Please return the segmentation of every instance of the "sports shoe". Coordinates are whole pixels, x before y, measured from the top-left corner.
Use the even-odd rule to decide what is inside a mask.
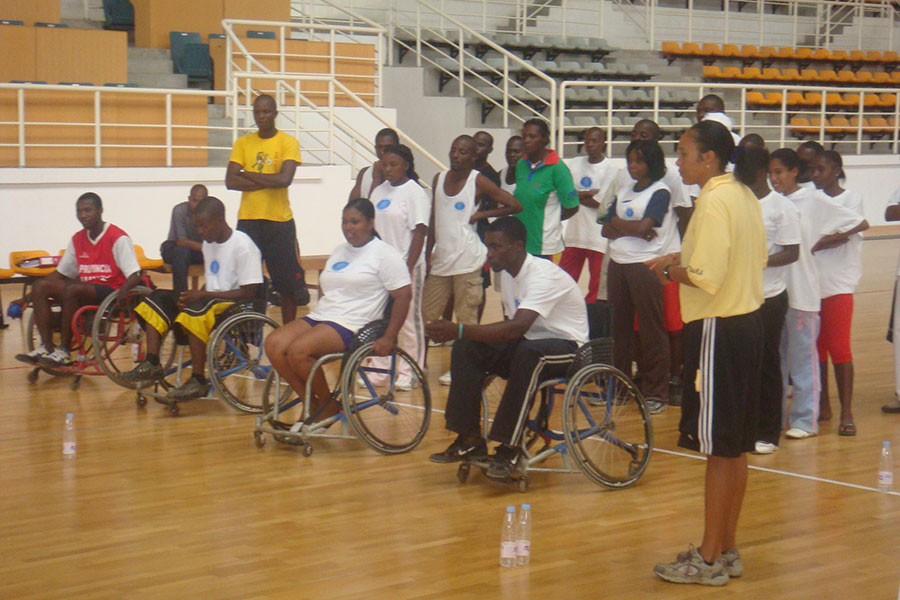
[[[498,447],[488,469],[485,474],[488,478],[499,481],[508,481],[516,469],[516,463],[519,456],[519,450],[504,444]]]
[[[803,439],[818,435],[814,432],[809,432],[798,428],[792,427],[785,432],[785,437],[792,439]]]
[[[408,379],[402,379],[398,378],[394,383],[394,389],[398,391],[411,391],[414,386],[412,380]]]
[[[449,370],[442,375],[438,379],[439,384],[446,386],[451,386],[451,374]]]
[[[778,445],[771,443],[762,441],[758,441],[755,443],[754,454],[762,455],[772,454],[778,450]]]
[[[673,376],[669,382],[669,405],[674,406],[681,406],[683,391],[683,384],[681,376]]]
[[[477,442],[473,443],[466,441],[465,436],[459,435],[457,438],[445,451],[433,454],[428,458],[432,462],[444,464],[456,462],[463,460],[475,460],[487,458],[487,447],[484,439],[479,438]]]
[[[15,359],[28,364],[37,364],[41,358],[46,357],[50,353],[42,343],[41,345],[27,353],[20,353],[15,355]]]
[[[187,382],[180,386],[172,389],[167,393],[167,397],[173,400],[182,401],[190,400],[202,397],[206,394],[209,388],[209,383],[202,383],[196,378],[192,376]]]
[[[725,563],[725,570],[729,577],[740,577],[743,573],[744,568],[737,548],[724,551],[721,558]]]
[[[675,583],[692,583],[701,585],[722,586],[728,583],[729,575],[725,567],[725,561],[722,555],[711,564],[707,564],[697,550],[692,544],[686,552],[679,553],[674,562],[666,564],[657,564],[652,571],[663,580]]]
[[[155,365],[146,360],[142,360],[134,369],[121,374],[122,379],[129,381],[154,381],[162,378],[164,374],[163,368],[159,365]]]
[[[51,367],[60,367],[71,366],[74,362],[70,355],[69,350],[60,346],[55,349],[52,353],[43,356],[38,359],[38,363]]]
[[[895,397],[895,399],[881,407],[882,412],[890,414],[900,413],[900,399]],[[17,355],[16,359],[18,357],[23,355]]]
[[[660,401],[656,399],[646,399],[646,405],[650,414],[653,415],[660,414],[664,412],[668,409],[668,405],[664,402]]]

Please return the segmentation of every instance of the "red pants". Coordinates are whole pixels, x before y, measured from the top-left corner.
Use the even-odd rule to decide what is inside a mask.
[[[604,255],[602,252],[582,248],[572,247],[568,247],[562,252],[558,265],[578,283],[585,260],[587,259],[590,277],[588,288],[588,292],[584,300],[588,303],[596,303]]]
[[[842,364],[852,361],[850,342],[853,309],[854,303],[852,294],[839,294],[822,299],[820,311],[820,331],[817,342],[819,362],[827,362],[830,354],[832,364]]]

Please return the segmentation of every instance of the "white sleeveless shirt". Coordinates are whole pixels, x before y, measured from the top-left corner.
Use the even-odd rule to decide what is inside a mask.
[[[363,171],[360,183],[360,197],[368,199],[372,190],[373,176],[373,168],[371,165]]]
[[[432,254],[431,274],[441,276],[452,276],[471,272],[481,268],[486,260],[487,250],[477,234],[475,225],[469,223],[471,216],[477,212],[476,187],[477,171],[473,169],[459,193],[450,197],[445,191],[446,171],[439,174],[435,190],[434,217],[435,242]]]
[[[630,264],[648,261],[663,255],[667,252],[678,235],[674,214],[670,206],[659,228],[655,228],[657,235],[649,241],[633,236],[625,236],[609,241],[608,250],[611,259],[620,264]],[[616,198],[616,216],[624,220],[641,220],[654,193],[659,190],[669,191],[669,187],[659,179],[640,192],[634,191],[634,180],[619,189]]]

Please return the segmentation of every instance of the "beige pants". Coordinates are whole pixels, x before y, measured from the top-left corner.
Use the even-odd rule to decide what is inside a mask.
[[[482,283],[481,268],[469,273],[450,276],[441,276],[430,274],[426,278],[423,295],[423,316],[426,323],[441,318],[447,303],[452,294],[457,322],[464,324],[476,324],[478,320],[478,309],[482,301],[484,292]]]

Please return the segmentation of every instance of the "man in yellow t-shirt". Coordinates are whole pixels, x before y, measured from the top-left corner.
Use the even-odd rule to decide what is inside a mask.
[[[309,295],[299,263],[299,250],[288,190],[301,159],[298,140],[274,127],[278,109],[272,96],[264,94],[257,97],[253,105],[254,119],[259,131],[241,137],[235,142],[227,169],[225,181],[227,189],[242,191],[242,196],[236,229],[247,234],[259,248],[275,289],[280,293],[283,323],[295,320],[297,304],[306,305],[309,301]]]

